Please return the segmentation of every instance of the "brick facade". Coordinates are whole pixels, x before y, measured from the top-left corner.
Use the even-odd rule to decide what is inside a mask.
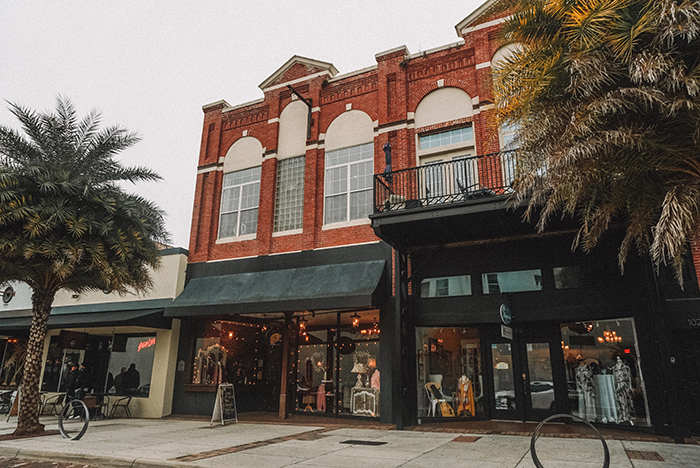
[[[375,67],[336,77],[332,65],[298,57],[293,58],[262,84],[264,99],[233,107],[222,101],[205,106],[190,243],[190,262],[199,262],[324,248],[379,241],[368,223],[343,227],[323,226],[324,202],[324,137],[331,123],[350,108],[364,112],[374,123],[374,173],[383,172],[385,165],[383,147],[388,141],[392,147],[392,169],[396,170],[416,166],[416,131],[428,131],[473,122],[477,155],[498,151],[498,137],[494,132],[489,60],[497,48],[495,37],[498,24],[467,33],[455,44],[413,55],[403,46],[377,55]],[[306,143],[303,230],[285,235],[273,236],[279,119],[282,112],[295,97],[288,84],[305,98],[311,100],[313,109],[310,134]],[[224,160],[229,149],[236,141],[246,136],[254,137],[263,145],[263,154],[257,234],[255,239],[222,243],[217,243]],[[474,102],[474,115],[468,118],[416,130],[412,116],[422,98],[440,87],[454,87],[465,91]]]

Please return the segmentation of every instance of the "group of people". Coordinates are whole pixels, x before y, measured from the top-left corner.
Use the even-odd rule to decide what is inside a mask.
[[[69,399],[81,399],[89,392],[94,389],[93,375],[87,363],[83,362],[79,366],[73,363],[70,367],[70,371],[66,380],[66,394]],[[128,369],[122,366],[120,374],[114,377],[109,372],[107,386],[107,391],[119,395],[136,394],[140,386],[140,374],[133,363],[132,363]]]
[[[140,386],[140,372],[135,368],[135,364],[132,363],[128,370],[124,367],[121,368],[120,372],[117,376],[112,378],[111,372],[108,376],[107,389],[111,394],[113,388],[116,395],[136,394]]]

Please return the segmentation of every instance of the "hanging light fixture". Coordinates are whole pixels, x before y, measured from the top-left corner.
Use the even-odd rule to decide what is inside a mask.
[[[359,327],[360,315],[355,312],[350,318],[352,319],[352,323],[351,328],[356,331],[357,329],[358,331]]]
[[[303,315],[299,317],[298,322],[300,336],[304,337],[305,341],[309,341],[309,338],[307,334],[306,327],[308,320],[305,319]]]

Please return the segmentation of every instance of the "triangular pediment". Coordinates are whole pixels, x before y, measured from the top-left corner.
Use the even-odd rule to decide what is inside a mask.
[[[473,27],[480,23],[483,23],[485,20],[484,15],[496,4],[498,0],[487,0],[473,11],[472,13],[455,26],[456,31],[458,36],[461,38],[469,27]]]
[[[331,78],[337,74],[338,70],[330,63],[311,59],[295,55],[274,73],[258,86],[264,91],[268,88],[299,80],[303,80],[303,78],[325,73]]]

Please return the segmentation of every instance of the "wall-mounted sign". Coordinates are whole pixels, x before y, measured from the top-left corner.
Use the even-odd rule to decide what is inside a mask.
[[[512,314],[508,305],[504,303],[500,305],[500,317],[503,324],[507,326],[511,324],[512,322]]]
[[[513,329],[510,327],[503,325],[501,325],[501,336],[504,338],[511,340],[513,339]]]

